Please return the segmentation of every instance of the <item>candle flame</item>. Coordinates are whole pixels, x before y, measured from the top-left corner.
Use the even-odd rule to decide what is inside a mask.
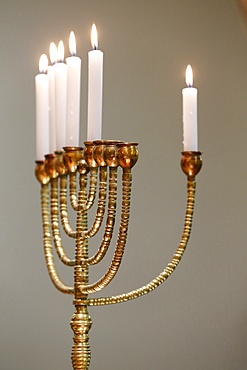
[[[61,40],[58,45],[57,54],[57,58],[58,62],[63,62],[64,60],[64,44],[62,40]]]
[[[186,83],[188,87],[192,87],[193,85],[193,73],[192,68],[189,64],[186,69],[186,75],[185,77]]]
[[[92,25],[91,36],[91,41],[92,47],[94,50],[98,48],[98,38],[97,29],[95,24]]]
[[[53,64],[57,62],[58,54],[57,48],[54,42],[53,41],[50,45],[49,52],[51,64]]]
[[[46,73],[48,68],[48,59],[46,55],[44,54],[42,54],[39,61],[39,69],[40,73]]]
[[[69,49],[72,56],[75,56],[76,54],[76,42],[75,35],[73,31],[71,31],[69,41]]]

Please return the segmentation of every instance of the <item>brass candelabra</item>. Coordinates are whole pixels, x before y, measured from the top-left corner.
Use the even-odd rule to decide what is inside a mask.
[[[95,141],[93,142],[85,142],[85,148],[73,147],[65,147],[63,151],[45,156],[45,160],[36,162],[35,174],[41,185],[41,196],[44,254],[49,275],[56,288],[63,293],[74,295],[75,312],[71,321],[71,327],[74,332],[74,341],[71,358],[72,358],[73,369],[88,370],[91,356],[89,341],[89,333],[92,323],[88,310],[88,306],[100,306],[125,302],[139,297],[152,291],[166,280],[175,269],[182,257],[188,242],[191,231],[196,188],[195,177],[200,170],[202,165],[201,152],[182,152],[181,167],[187,178],[187,204],[183,234],[179,245],[172,259],[161,273],[150,282],[142,287],[127,293],[109,297],[89,298],[90,294],[101,291],[110,283],[117,273],[121,263],[126,243],[130,213],[132,169],[138,159],[137,143],[129,143],[118,141]],[[89,283],[89,267],[99,263],[105,256],[112,238],[115,221],[117,202],[117,175],[119,166],[122,170],[122,193],[121,216],[118,236],[114,255],[108,270],[99,280],[93,283]],[[60,260],[66,265],[74,268],[74,286],[67,286],[61,280],[56,269],[53,252],[53,243]],[[75,257],[72,261],[67,255],[64,249],[60,232],[59,218],[65,232],[70,238],[75,238]],[[93,256],[89,256],[89,248],[88,241],[100,230],[104,217],[106,217],[105,228],[101,243],[97,251]],[[70,224],[67,205],[67,197],[70,198],[71,205],[76,214],[76,225],[74,229]],[[88,211],[92,208],[98,191],[95,221],[88,227]]]

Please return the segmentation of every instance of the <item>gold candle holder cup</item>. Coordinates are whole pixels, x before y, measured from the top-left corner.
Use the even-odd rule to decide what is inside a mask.
[[[69,173],[75,173],[77,170],[78,161],[82,159],[83,157],[83,149],[80,147],[64,147],[63,160],[65,167]]]
[[[200,172],[202,165],[202,156],[201,158],[202,153],[198,151],[184,151],[183,153],[182,151],[181,165],[182,171],[186,174],[188,179],[190,180],[194,180],[195,176]]]

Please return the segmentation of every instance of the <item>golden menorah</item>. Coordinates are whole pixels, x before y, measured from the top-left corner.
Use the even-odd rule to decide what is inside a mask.
[[[118,141],[99,141],[85,142],[85,148],[73,147],[65,147],[63,151],[46,155],[44,161],[37,161],[35,171],[36,177],[41,185],[41,197],[44,251],[46,263],[49,275],[56,288],[63,293],[73,295],[74,299],[75,311],[71,321],[71,327],[74,333],[74,342],[71,354],[73,369],[88,370],[91,356],[89,341],[89,333],[92,323],[88,310],[88,306],[101,306],[125,302],[139,297],[152,291],[165,281],[173,272],[184,254],[190,235],[193,216],[196,184],[195,177],[200,170],[202,165],[201,152],[182,152],[181,167],[187,178],[187,203],[183,234],[178,247],[171,260],[162,272],[146,285],[127,293],[109,297],[89,298],[91,294],[102,290],[113,280],[119,269],[123,256],[127,238],[130,213],[132,174],[132,168],[138,160],[138,144]],[[117,184],[119,167],[122,171],[122,189],[121,212],[119,230],[115,250],[108,271],[97,281],[89,284],[89,267],[97,264],[105,257],[112,239],[117,207]],[[57,272],[54,260],[53,244],[59,258],[65,265],[73,267],[74,273],[74,286],[65,285],[61,280]],[[60,219],[63,228],[68,237],[75,239],[75,256],[73,260],[68,257],[63,246],[60,230]],[[102,240],[96,253],[90,257],[89,240],[97,234],[106,216],[106,222]],[[70,225],[68,206],[69,201],[76,214],[76,224],[74,228]],[[97,201],[95,217],[90,228],[88,224],[88,212]]]

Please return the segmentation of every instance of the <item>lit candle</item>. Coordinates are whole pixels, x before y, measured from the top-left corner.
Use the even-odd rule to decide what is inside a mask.
[[[102,131],[102,101],[103,79],[103,52],[98,49],[98,41],[97,30],[95,24],[93,24],[91,34],[91,41],[93,50],[88,53],[88,112],[87,135],[87,140],[90,141],[101,139]]]
[[[40,58],[39,64],[39,68],[40,74],[36,75],[35,80],[36,102],[36,160],[44,160],[44,155],[49,154],[49,79],[47,73],[48,63],[48,59],[46,55],[42,54]]]
[[[76,56],[76,42],[73,30],[70,34],[69,45],[71,56],[65,59],[68,67],[67,88],[67,114],[66,137],[66,146],[79,146],[79,133],[80,111],[80,100],[81,78],[81,59]]]
[[[66,117],[67,95],[67,66],[64,62],[64,46],[63,41],[60,41],[58,47],[58,59],[54,66],[55,72],[55,96],[56,118],[56,150],[62,150],[66,143]]]
[[[197,112],[197,89],[193,87],[193,74],[192,69],[190,65],[188,65],[186,71],[186,80],[187,88],[182,89],[183,101],[183,133],[184,137],[183,141],[184,147],[184,151],[198,151],[198,147]]]
[[[50,151],[48,152],[52,153],[57,149],[56,146],[56,116],[55,95],[55,67],[54,65],[57,61],[57,48],[54,42],[53,41],[50,45],[50,49],[49,49],[51,65],[48,66],[49,86],[49,107],[50,129]]]

